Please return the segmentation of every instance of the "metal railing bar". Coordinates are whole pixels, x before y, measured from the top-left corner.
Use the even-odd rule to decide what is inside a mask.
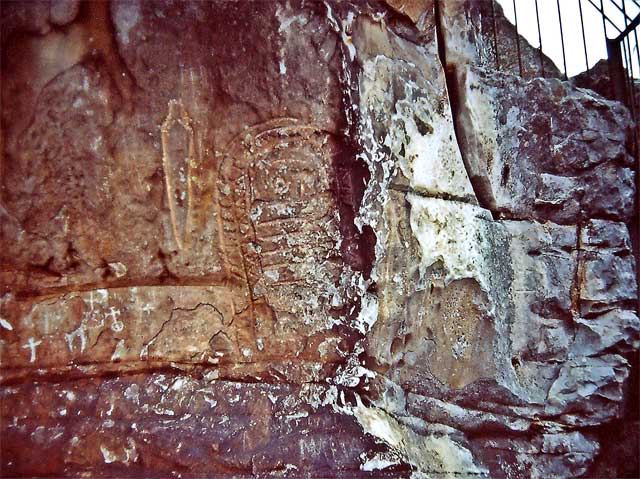
[[[631,30],[627,30],[629,25],[629,22],[633,22],[634,19],[632,19],[627,15],[626,11],[626,0],[622,0],[622,10],[624,15],[625,31],[629,31],[630,32]],[[631,49],[629,52],[630,57],[632,56]],[[632,30],[635,30],[633,27]]]
[[[603,19],[603,23],[605,23],[605,20],[619,32],[623,32],[622,31],[606,14],[603,9],[603,3],[601,0],[599,8],[592,0],[587,0],[590,4],[600,12]],[[606,33],[606,25],[605,28],[605,38],[607,38]]]
[[[522,78],[523,75],[522,60],[521,56],[520,41],[520,36],[518,32],[518,22],[517,17],[516,0],[513,0],[514,15],[514,19],[516,32],[516,41],[518,61],[519,69],[519,73]]]
[[[562,23],[562,19],[560,5],[560,0],[556,0],[560,31],[561,41],[562,52],[564,68],[564,78],[567,79],[567,73],[566,58],[564,38],[563,28]]]
[[[626,95],[625,102],[629,108],[632,117],[635,122],[635,111],[631,102],[631,97],[632,85],[629,77],[630,67],[629,55],[628,46],[628,42],[622,40],[621,44],[623,53],[624,63],[623,67],[625,71],[624,72],[624,77],[625,81]]]
[[[634,106],[634,102],[632,97],[633,89],[633,73],[632,66],[630,61],[631,55],[629,48],[628,41],[624,41],[620,43],[622,43],[624,56],[624,61],[626,69],[625,79],[627,84],[627,102],[632,117],[635,122],[636,116],[636,112]]]
[[[601,16],[602,18],[603,28],[605,41],[606,43],[607,37],[607,31],[605,18],[606,18],[603,13]],[[598,8],[595,4],[593,4],[592,0],[588,0],[593,6],[600,11],[602,11],[603,10],[599,9]],[[600,0],[600,5],[602,9],[603,6],[603,0]]]
[[[625,18],[625,23],[628,19],[628,21],[631,21],[631,18],[627,16],[625,9],[625,8],[618,5],[615,0],[610,0],[610,4],[611,3],[623,14]],[[623,6],[624,6],[624,2],[623,1]]]
[[[577,0],[578,2],[580,18],[580,22],[583,42],[584,52],[585,57],[586,69],[587,70],[589,69],[589,65],[587,49],[584,22],[582,7],[582,2],[581,0]]]
[[[640,52],[638,40],[637,28],[634,28],[633,31],[635,39],[636,48],[635,48],[638,64],[640,67]]]
[[[632,80],[633,76],[632,53],[630,41],[628,35],[625,39],[627,52],[628,52],[628,61],[627,59],[628,67],[627,65],[628,71],[628,75]]]
[[[492,22],[494,42],[494,49],[496,65],[496,69],[500,71],[499,60],[498,46],[497,37],[497,25],[495,11],[495,5],[493,0],[491,2]]]
[[[625,82],[628,83],[628,74],[629,70],[628,66],[629,60],[628,62],[627,47],[627,43],[626,41],[622,41],[621,43],[623,55],[624,64],[623,65],[625,72]]]
[[[633,68],[633,52],[631,46],[630,33],[633,31],[635,42],[635,48],[640,68],[640,57],[637,32],[637,27],[640,22],[640,12],[630,24],[626,12],[626,1],[622,0],[622,5],[625,27],[624,31],[615,41],[623,46],[625,56],[626,70],[626,78],[628,83],[626,95],[627,105],[629,107],[633,121],[637,125],[638,115],[638,111],[636,99],[636,92]],[[638,175],[640,172],[640,152],[638,148],[638,130],[636,125],[633,129],[633,150],[636,161],[636,193],[640,188],[640,179]],[[635,210],[636,218],[636,232],[640,235],[640,197],[636,194]],[[634,250],[634,255],[636,260],[636,264],[640,264],[640,249],[636,243]],[[640,314],[640,289],[637,295],[636,312]],[[640,269],[636,269],[636,281],[640,281]]]
[[[632,31],[640,25],[640,14],[630,22],[626,27],[616,38],[616,40],[620,41]]]
[[[628,60],[629,95],[630,108],[632,111],[632,116],[635,122],[637,117],[636,114],[636,110],[634,90],[634,79],[633,60],[633,56],[631,46],[630,36],[628,33],[625,38],[627,45],[629,59]],[[622,6],[625,16],[625,32],[629,28],[626,12],[626,0],[622,0]],[[633,30],[635,33],[635,28]]]
[[[542,47],[541,25],[540,24],[538,4],[538,0],[535,0],[535,4],[536,18],[538,35],[539,43],[539,55],[540,65],[542,77],[545,77],[544,62],[544,57]]]
[[[608,42],[607,29],[606,20],[607,18],[604,12],[603,0],[600,0],[600,9],[591,1],[593,0],[588,0],[593,6],[601,12],[601,16],[602,20],[604,37],[606,44]],[[610,82],[613,78],[613,69],[611,63],[611,61],[607,61],[607,68],[609,76]],[[609,48],[607,44],[607,55],[609,52]]]

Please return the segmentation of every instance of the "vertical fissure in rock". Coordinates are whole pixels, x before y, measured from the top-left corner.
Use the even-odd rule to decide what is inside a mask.
[[[339,142],[342,147],[340,153],[334,160],[334,182],[335,198],[339,214],[339,225],[341,236],[341,253],[345,263],[355,270],[361,272],[365,279],[369,281],[375,262],[376,235],[372,227],[365,224],[360,229],[356,223],[367,186],[371,179],[370,169],[360,155],[362,149],[354,139],[358,139],[358,128],[360,111],[358,107],[358,92],[357,83],[358,73],[353,62],[349,60],[350,52],[344,42],[340,42],[340,51],[342,58],[339,76],[343,92],[342,99],[344,118],[344,135]],[[345,27],[342,18],[348,18],[350,4],[329,3],[325,2],[328,22],[338,36]]]
[[[364,225],[360,232],[356,224],[356,219],[363,199],[366,186],[370,179],[370,173],[363,161],[358,159],[355,150],[345,145],[341,155],[336,158],[334,163],[335,181],[334,188],[340,219],[339,226],[342,239],[340,247],[343,260],[356,271],[361,271],[365,279],[369,279],[375,260],[375,233],[369,225]]]
[[[495,220],[497,216],[496,213],[491,207],[492,203],[490,194],[487,185],[483,184],[482,180],[478,177],[472,174],[466,149],[459,139],[461,136],[461,131],[464,127],[460,119],[460,95],[458,85],[458,72],[455,66],[447,63],[441,0],[436,0],[434,4],[435,22],[436,38],[438,50],[438,56],[444,72],[449,103],[453,121],[455,140],[461,155],[466,172],[476,197],[480,206],[490,211]]]

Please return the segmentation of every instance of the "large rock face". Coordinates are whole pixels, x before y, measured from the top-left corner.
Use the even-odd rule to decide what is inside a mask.
[[[529,218],[560,223],[573,223],[594,217],[630,221],[634,210],[634,160],[627,148],[626,139],[630,137],[631,121],[628,111],[620,104],[607,100],[587,90],[579,90],[559,81],[538,79],[523,81],[512,76],[475,68],[469,68],[461,73],[457,99],[460,110],[458,127],[460,141],[471,176],[487,206],[506,217]]]
[[[549,478],[637,473],[636,457],[618,446],[615,433],[633,430],[640,325],[636,312],[636,271],[628,225],[633,218],[635,173],[630,148],[631,119],[624,106],[558,80],[514,77],[513,34],[496,8],[471,2],[395,1],[381,2],[79,2],[53,1],[2,4],[2,103],[0,235],[0,469],[8,476],[167,477],[436,477]],[[509,33],[498,47],[509,73],[495,72],[487,12]],[[535,77],[536,52],[524,43],[526,77]]]

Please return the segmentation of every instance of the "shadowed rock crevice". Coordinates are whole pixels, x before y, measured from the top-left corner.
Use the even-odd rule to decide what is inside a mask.
[[[345,144],[334,160],[334,182],[335,194],[340,220],[340,226],[341,240],[340,249],[345,262],[351,266],[354,270],[362,272],[364,278],[368,280],[375,262],[375,234],[369,225],[365,225],[359,230],[355,220],[359,213],[366,187],[370,180],[370,172],[363,160],[359,159],[357,150],[351,149]]]

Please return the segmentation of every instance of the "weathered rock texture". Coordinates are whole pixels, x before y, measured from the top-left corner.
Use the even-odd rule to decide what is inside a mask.
[[[514,33],[496,5],[454,1],[268,2],[52,2],[2,3],[2,53],[0,387],[0,466],[4,476],[167,477],[413,477],[550,478],[637,473],[637,457],[617,443],[632,437],[635,377],[629,379],[640,342],[635,267],[628,225],[633,215],[635,173],[630,148],[631,119],[624,106],[556,79],[534,78],[537,52],[523,41],[525,80],[514,75]],[[497,47],[506,73],[494,71],[495,47],[488,32],[494,16],[504,32]],[[545,58],[548,76],[560,76]]]

